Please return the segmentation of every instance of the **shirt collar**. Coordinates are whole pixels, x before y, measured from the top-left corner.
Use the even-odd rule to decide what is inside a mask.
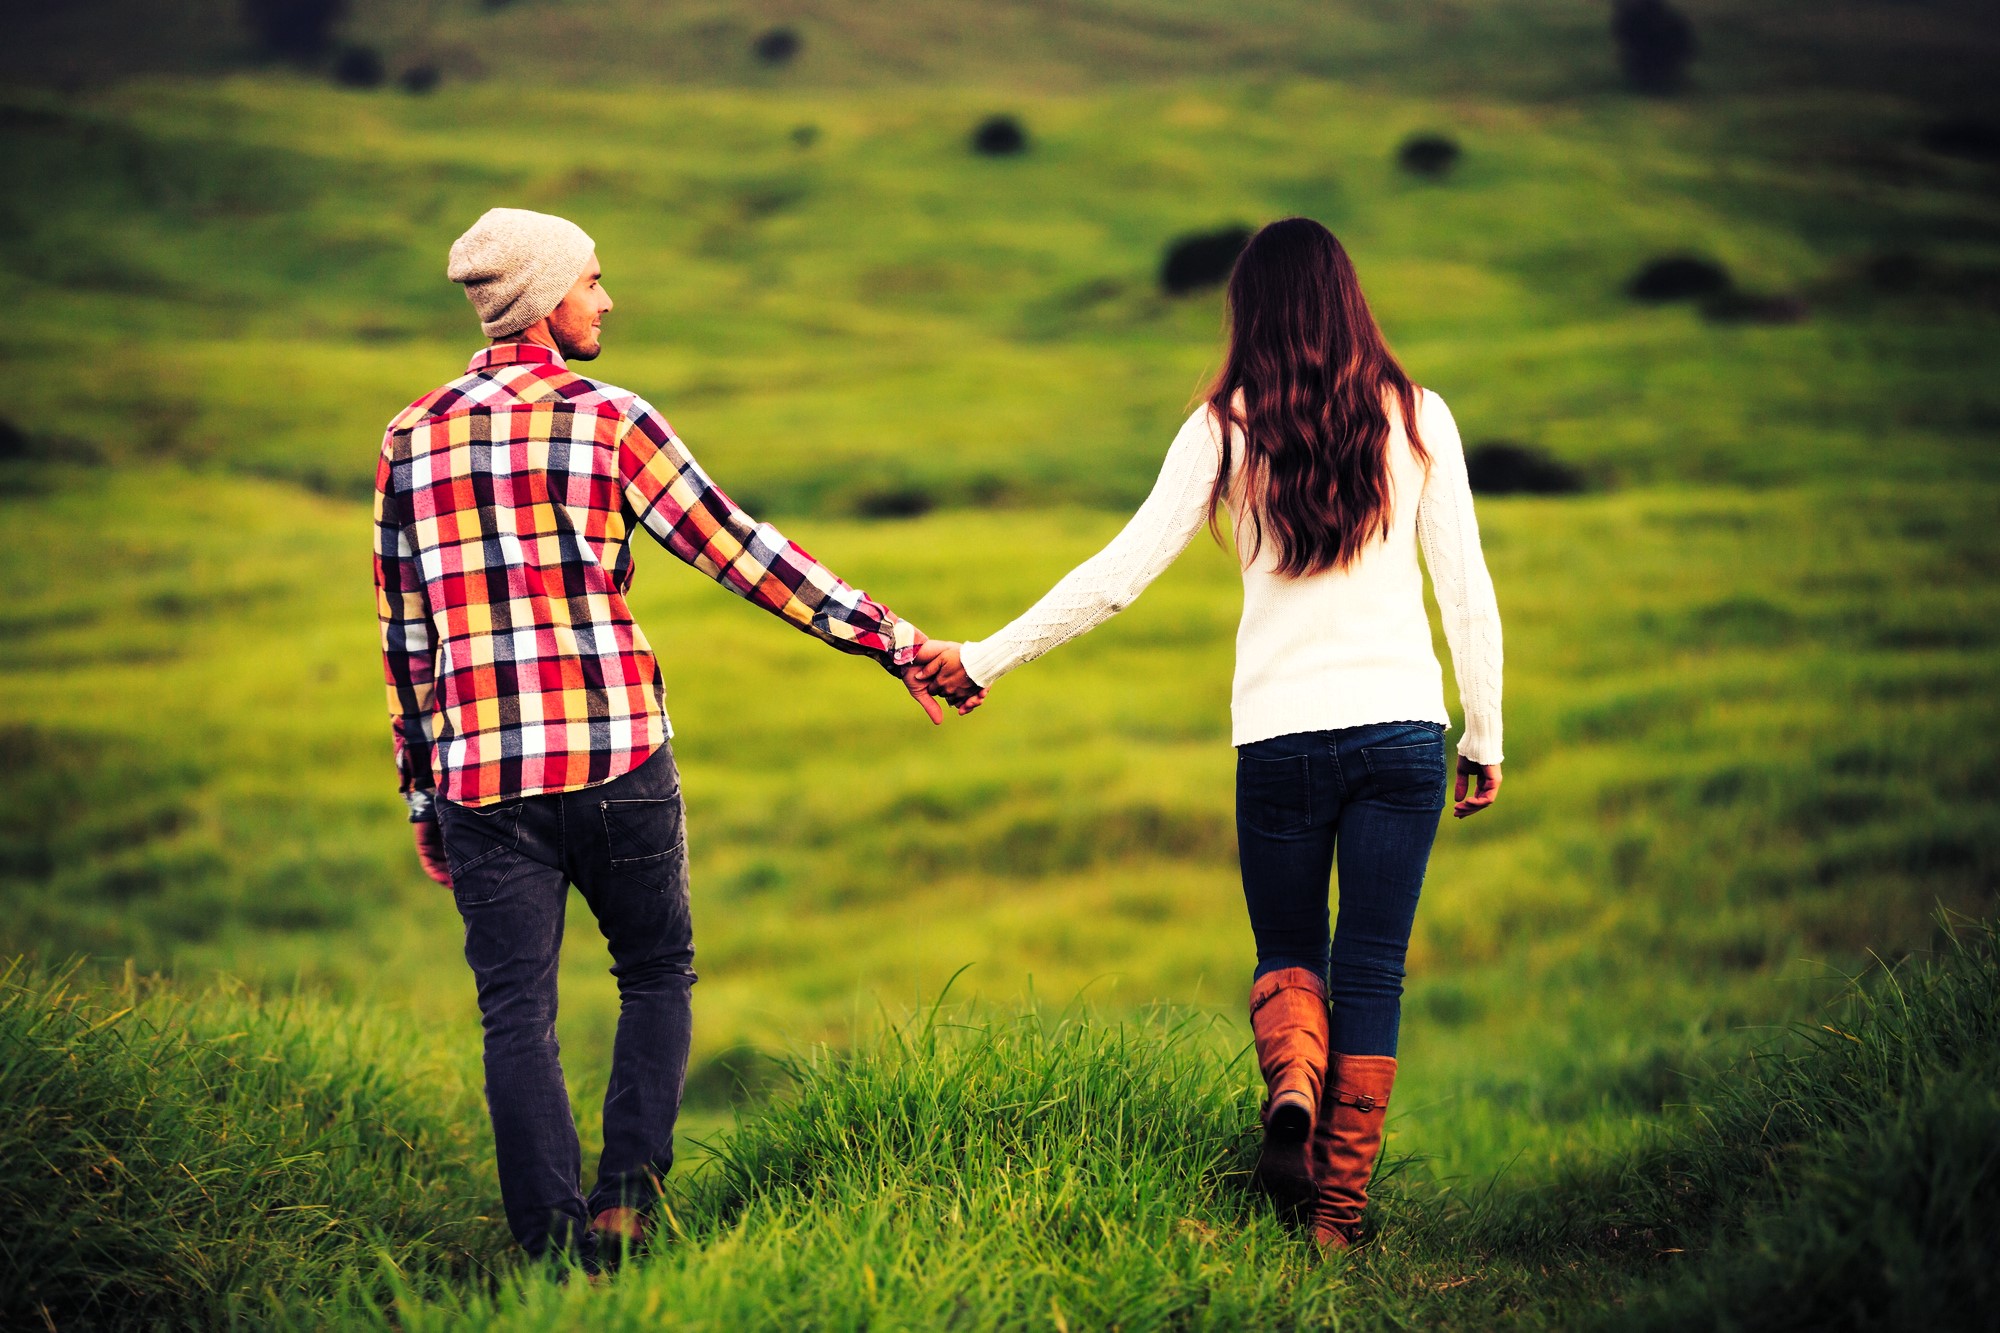
[[[512,364],[543,364],[566,369],[565,359],[555,350],[538,343],[515,341],[488,345],[473,356],[468,367],[468,373],[475,373],[484,369]]]

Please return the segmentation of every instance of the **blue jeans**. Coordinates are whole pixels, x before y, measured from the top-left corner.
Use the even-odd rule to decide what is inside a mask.
[[[638,768],[607,783],[577,791],[532,796],[476,808],[438,801],[454,897],[465,926],[465,954],[475,976],[484,1031],[485,1076],[504,1209],[512,1235],[532,1254],[565,1253],[594,1268],[596,1247],[588,1223],[600,1210],[619,1205],[648,1210],[672,1161],[673,1132],[684,1087],[691,1032],[690,990],[694,980],[684,812],[672,750],[665,745]],[[556,1038],[557,970],[571,884],[580,890],[609,946],[621,1002],[603,1114],[604,1147],[595,1187],[587,1200],[580,1191],[581,1156]]]
[[[1240,747],[1237,771],[1237,824],[1244,891],[1257,951],[1256,977],[1287,967],[1302,967],[1326,978],[1331,1008],[1330,1048],[1346,1055],[1396,1054],[1404,963],[1421,886],[1447,791],[1443,728],[1433,723],[1395,722],[1281,736]],[[1329,878],[1338,861],[1338,922],[1329,930]]]

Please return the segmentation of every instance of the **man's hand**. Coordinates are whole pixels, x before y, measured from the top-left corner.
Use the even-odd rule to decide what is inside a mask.
[[[919,672],[919,667],[913,663],[904,670],[901,679],[906,688],[935,726],[942,724],[942,711]]]
[[[943,694],[955,704],[961,714],[967,713],[984,701],[987,692],[969,676],[962,664],[962,644],[954,641],[930,640],[919,646],[916,665],[910,674],[934,692]]]
[[[1461,819],[1477,813],[1491,805],[1497,796],[1502,781],[1501,764],[1484,765],[1476,763],[1461,755],[1457,761],[1457,773],[1454,797],[1454,817]],[[1472,793],[1468,795],[1469,781],[1474,779]]]
[[[445,852],[440,821],[434,816],[412,822],[418,858],[426,874],[437,883],[447,888],[453,886]]]

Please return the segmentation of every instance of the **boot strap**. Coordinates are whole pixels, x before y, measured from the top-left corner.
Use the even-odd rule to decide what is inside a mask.
[[[1379,1101],[1369,1094],[1356,1094],[1336,1089],[1332,1099],[1336,1104],[1349,1106],[1365,1113],[1374,1111],[1385,1105],[1385,1101]]]
[[[1324,1004],[1324,996],[1306,986],[1281,986],[1271,991],[1249,1006],[1249,1014],[1254,1017],[1261,1009],[1287,992],[1297,990],[1311,993]]]

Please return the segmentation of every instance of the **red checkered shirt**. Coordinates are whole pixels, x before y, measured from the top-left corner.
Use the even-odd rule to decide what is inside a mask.
[[[478,806],[529,794],[574,790],[608,781],[640,765],[670,735],[659,663],[624,599],[633,578],[632,530],[641,524],[668,550],[737,594],[845,651],[873,656],[894,672],[913,660],[916,628],[847,584],[768,524],[757,524],[708,478],[662,416],[635,394],[574,374],[553,349],[510,342],[481,350],[462,377],[416,401],[389,424],[377,472],[375,574],[396,759],[404,792],[436,788],[452,801]]]

